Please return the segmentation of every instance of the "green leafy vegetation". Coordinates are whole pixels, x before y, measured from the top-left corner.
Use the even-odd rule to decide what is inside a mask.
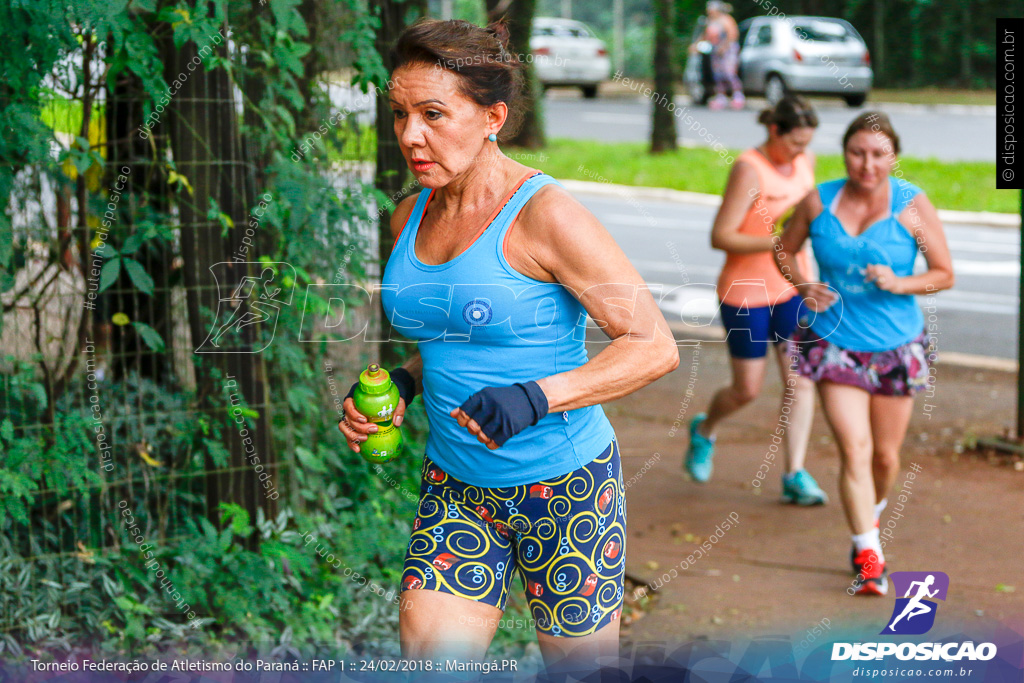
[[[327,330],[303,328],[304,315],[339,308],[317,285],[365,280],[381,195],[352,172],[339,184],[329,158],[289,158],[302,135],[333,110],[319,83],[320,55],[337,34],[327,30],[316,50],[298,0],[239,1],[150,0],[131,4],[76,0],[69,3],[9,3],[0,8],[0,39],[27,48],[18,60],[5,62],[0,113],[0,292],[25,295],[30,263],[62,276],[34,282],[43,289],[70,277],[86,285],[93,278],[94,309],[60,318],[60,332],[32,335],[31,317],[2,316],[19,341],[17,353],[0,359],[0,654],[22,676],[31,657],[49,659],[77,648],[115,658],[168,653],[206,657],[238,654],[280,658],[322,652],[397,656],[397,606],[344,573],[345,567],[396,595],[415,504],[386,483],[341,440],[322,367],[343,357],[336,379],[342,395],[372,348],[341,354]],[[172,292],[187,292],[181,264],[202,270],[232,256],[255,221],[245,258],[273,271],[277,285],[296,292],[277,320],[277,341],[259,356],[241,355],[270,388],[266,397],[242,395],[233,413],[224,358],[192,353],[202,341],[182,339],[191,321],[208,327],[215,313],[200,300],[173,304]],[[316,5],[316,15],[342,28],[362,87],[387,78],[375,46],[376,9],[357,0]],[[237,459],[240,426],[268,436],[261,452],[282,495],[273,518],[229,496],[215,470],[239,477],[253,466]],[[407,491],[417,491],[425,418],[416,405],[405,424],[409,449],[388,472]],[[376,133],[351,119],[327,137],[349,160],[372,156]],[[187,86],[202,82],[208,115],[186,121]],[[183,81],[166,82],[164,65],[195,55],[202,63]],[[250,188],[197,171],[205,166],[248,169]],[[51,196],[71,197],[55,218],[37,210],[44,185]],[[193,148],[178,143],[213,119],[222,125]],[[149,545],[145,556],[119,513],[129,509]],[[301,539],[310,532],[345,565],[334,566]],[[68,342],[61,357],[77,357],[71,365],[55,360],[48,334]],[[206,49],[221,32],[230,33],[234,48]],[[206,225],[224,242],[200,241]],[[109,341],[84,343],[105,328]],[[346,305],[360,305],[354,294],[345,293]],[[138,134],[149,119],[149,138]]]

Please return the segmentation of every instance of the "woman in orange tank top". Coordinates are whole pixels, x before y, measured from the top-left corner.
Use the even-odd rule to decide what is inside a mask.
[[[779,421],[771,436],[769,455],[751,483],[759,488],[780,446],[786,455],[786,469],[782,474],[782,501],[805,505],[825,504],[827,497],[803,466],[813,414],[814,384],[790,370],[788,342],[797,324],[803,300],[777,270],[772,254],[775,238],[799,201],[814,187],[813,159],[807,149],[819,122],[811,105],[802,97],[787,94],[774,108],[765,109],[758,120],[768,128],[768,138],[764,143],[741,154],[732,168],[725,193],[712,229],[711,245],[727,253],[717,288],[731,358],[732,384],[717,391],[706,414],[695,415],[690,425],[691,442],[683,465],[693,480],[704,483],[710,478],[716,430],[722,420],[759,396],[766,375],[768,346],[774,346],[785,388]]]

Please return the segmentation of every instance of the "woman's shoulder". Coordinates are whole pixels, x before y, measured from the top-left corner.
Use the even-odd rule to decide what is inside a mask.
[[[534,191],[519,212],[514,222],[522,232],[529,240],[544,243],[557,243],[568,238],[578,236],[594,219],[593,214],[570,192],[550,176],[546,176],[544,183]]]
[[[563,186],[556,179],[545,173],[539,172],[527,180],[541,184],[532,194],[523,207],[520,213],[520,217],[532,218],[540,216],[549,216],[556,217],[571,213],[575,210],[577,206],[582,207],[581,203]]]
[[[554,281],[554,264],[564,264],[576,245],[591,238],[589,231],[597,219],[565,188],[556,182],[548,181],[534,191],[518,212],[507,224],[505,231],[499,235],[502,253],[513,269],[529,278],[544,282]]]
[[[903,178],[898,178],[890,175],[889,180],[891,188],[892,206],[892,212],[897,215],[902,212],[913,199],[919,195],[923,195],[923,190],[919,187]]]
[[[765,163],[767,163],[762,154],[756,147],[750,147],[737,155],[733,166],[741,162],[754,165]]]
[[[836,179],[822,182],[816,185],[815,189],[815,193],[819,198],[821,202],[825,205],[831,204],[832,201],[848,180],[846,177]]]
[[[799,205],[809,220],[813,222],[823,214],[825,205],[830,202],[832,198],[845,179],[840,179],[837,181],[827,181],[816,185],[812,185],[810,189],[801,200]]]
[[[737,156],[729,171],[730,180],[755,187],[760,185],[762,173],[769,168],[761,153],[755,148],[750,148]]]
[[[412,213],[419,199],[420,192],[415,192],[399,201],[390,218],[390,231],[393,238],[397,239]]]

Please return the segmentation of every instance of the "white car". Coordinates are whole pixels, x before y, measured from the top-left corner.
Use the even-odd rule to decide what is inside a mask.
[[[594,35],[590,28],[578,21],[558,18],[538,17],[533,20],[530,48],[537,76],[544,89],[555,86],[565,86],[580,87],[585,98],[593,98],[597,96],[598,85],[610,77],[611,65],[605,43]]]

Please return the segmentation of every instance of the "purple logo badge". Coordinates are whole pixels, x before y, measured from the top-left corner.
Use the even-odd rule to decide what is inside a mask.
[[[917,635],[927,633],[933,626],[937,609],[936,599],[945,601],[949,585],[949,576],[942,572],[933,571],[929,572],[894,572],[889,576],[896,595],[896,602],[890,621],[880,634]]]

